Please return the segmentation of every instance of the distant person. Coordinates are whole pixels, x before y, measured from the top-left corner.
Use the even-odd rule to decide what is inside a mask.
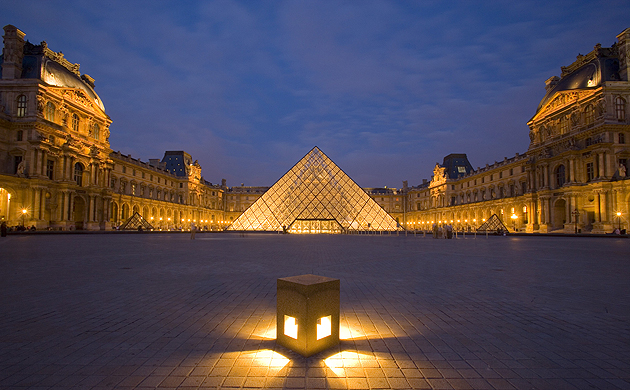
[[[0,236],[2,237],[6,237],[7,235],[7,225],[5,221],[3,221],[0,226]]]
[[[196,227],[194,222],[191,222],[190,228],[191,230],[191,240],[194,240],[195,238],[196,231]]]

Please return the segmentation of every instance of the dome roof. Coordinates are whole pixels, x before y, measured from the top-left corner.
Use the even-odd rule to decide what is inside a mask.
[[[44,57],[41,74],[41,80],[50,85],[59,87],[80,89],[105,113],[105,108],[101,100],[92,87],[83,79],[62,65],[54,61]]]

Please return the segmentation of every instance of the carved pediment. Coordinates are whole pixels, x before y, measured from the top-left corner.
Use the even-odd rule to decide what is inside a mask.
[[[78,89],[66,89],[63,93],[64,99],[72,101],[81,105],[88,108],[93,109],[93,104],[91,100],[82,90]]]
[[[436,163],[436,165],[433,171],[433,177],[431,182],[431,186],[433,186],[445,183],[447,179],[446,168],[442,167],[439,163]]]
[[[539,111],[533,119],[535,120],[555,112],[556,111],[566,107],[574,104],[591,96],[595,93],[591,90],[587,91],[575,90],[573,91],[569,91],[559,92],[555,95],[553,99],[549,100]]]

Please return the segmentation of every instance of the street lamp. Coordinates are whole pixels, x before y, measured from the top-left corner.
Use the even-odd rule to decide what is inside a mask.
[[[621,228],[620,223],[622,214],[619,210],[617,213],[616,211],[616,215],[618,219],[618,230],[621,231]]]
[[[22,214],[23,224],[22,226],[25,227],[25,217],[27,213],[27,209],[23,209],[21,210]]]
[[[511,218],[513,222],[513,229],[516,233],[516,229],[515,227],[516,221],[518,217],[514,212],[511,216]]]
[[[573,218],[574,216],[575,234],[579,233],[578,232],[578,219],[580,215],[580,213],[578,209],[577,208],[572,212]]]

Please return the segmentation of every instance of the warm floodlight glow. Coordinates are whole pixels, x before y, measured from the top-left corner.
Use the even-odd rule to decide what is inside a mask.
[[[27,212],[27,210],[25,209],[23,209],[21,210],[22,214],[26,214]]]
[[[285,315],[284,318],[284,334],[292,338],[297,339],[298,335],[298,328],[297,319],[293,317]]]
[[[340,377],[346,376],[345,368],[358,368],[362,367],[361,361],[364,361],[372,359],[376,362],[377,358],[373,356],[359,353],[352,351],[342,351],[342,352],[335,354],[324,360],[325,365],[336,375]]]
[[[618,211],[619,212],[616,212],[617,217],[621,217],[622,213]]]
[[[332,325],[332,318],[330,315],[318,319],[317,322],[317,340],[318,340],[331,335]]]
[[[255,352],[254,361],[257,366],[267,366],[275,372],[271,372],[274,374],[288,364],[290,360],[281,354],[272,350],[266,349]]]

